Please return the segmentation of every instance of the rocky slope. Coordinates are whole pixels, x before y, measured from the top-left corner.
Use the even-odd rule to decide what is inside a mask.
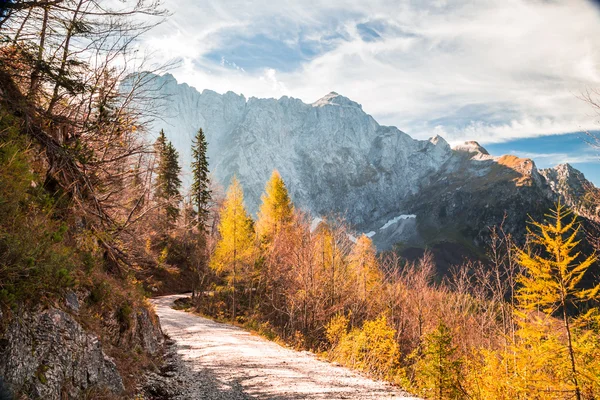
[[[103,328],[104,337],[100,337],[84,323],[87,318],[83,316],[85,305],[85,293],[67,292],[64,303],[36,311],[25,309],[8,314],[0,312],[0,383],[20,398],[43,399],[70,399],[93,398],[119,398],[126,394],[126,379],[132,380],[132,376],[123,376],[128,361],[123,359],[134,354],[126,352],[133,349],[137,358],[156,355],[162,348],[164,338],[158,321],[146,307],[134,311],[125,326],[116,317],[112,324]],[[112,352],[118,359],[111,357]]]
[[[153,76],[150,86],[161,95],[162,119],[153,122],[151,133],[163,129],[181,153],[184,164],[189,164],[191,139],[198,128],[202,127],[207,137],[210,168],[218,181],[226,187],[232,176],[236,174],[244,188],[248,207],[253,214],[257,211],[264,185],[273,169],[277,169],[285,180],[296,205],[318,217],[342,213],[358,232],[368,233],[380,249],[388,249],[399,243],[405,247],[430,245],[442,241],[462,242],[468,247],[484,240],[488,226],[498,224],[507,213],[507,230],[520,232],[528,215],[538,215],[560,197],[569,204],[575,204],[585,191],[579,189],[589,185],[582,174],[568,166],[559,166],[554,169],[539,171],[532,160],[511,156],[493,157],[476,142],[468,142],[453,149],[439,136],[426,140],[415,140],[395,127],[381,126],[355,102],[334,92],[309,105],[295,98],[266,99],[249,98],[229,92],[221,95],[209,90],[200,92],[185,84],[178,84],[172,75],[167,74],[160,77]]]

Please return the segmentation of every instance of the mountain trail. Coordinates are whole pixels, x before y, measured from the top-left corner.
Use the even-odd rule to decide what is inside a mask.
[[[368,379],[349,369],[318,360],[314,354],[288,349],[234,326],[220,323],[172,308],[173,301],[189,295],[173,295],[156,298],[152,300],[164,331],[171,339],[170,351],[167,356],[166,376],[170,376],[171,382],[175,381],[176,389],[168,388],[162,382],[150,387],[151,399],[204,399],[208,400],[231,399],[275,399],[279,400],[316,399],[417,399],[386,383]]]

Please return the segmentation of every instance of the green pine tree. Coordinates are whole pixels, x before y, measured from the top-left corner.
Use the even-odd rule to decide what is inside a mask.
[[[171,229],[179,215],[179,204],[182,198],[180,193],[181,181],[179,177],[181,170],[178,159],[179,155],[171,142],[167,141],[164,132],[162,129],[155,144],[155,149],[158,159],[158,163],[155,194],[155,198],[159,205],[160,213],[164,217],[164,221],[167,229]]]
[[[209,212],[209,204],[211,197],[211,192],[209,188],[209,173],[207,155],[207,142],[202,128],[200,128],[197,133],[192,143],[192,154],[193,160],[191,165],[193,180],[191,190],[192,200],[197,211],[196,219],[198,228],[204,231]]]
[[[181,168],[179,164],[179,155],[177,151],[170,141],[167,147],[167,169],[165,194],[167,195],[168,202],[166,210],[167,210],[167,218],[170,223],[175,223],[179,215],[179,204],[183,198],[180,193],[181,183],[179,176],[181,172]]]
[[[416,372],[416,383],[422,394],[428,398],[439,400],[452,399],[459,399],[463,397],[460,388],[460,371],[462,363],[456,355],[457,349],[453,344],[453,336],[451,330],[441,321],[437,328],[432,332],[425,336],[423,343],[421,357],[417,362],[415,366]]]
[[[166,177],[167,163],[167,149],[168,143],[165,134],[163,130],[161,130],[157,139],[154,145],[154,149],[155,155],[157,162],[156,170],[157,176],[155,183],[155,190],[154,195],[155,199],[159,200],[165,198]]]

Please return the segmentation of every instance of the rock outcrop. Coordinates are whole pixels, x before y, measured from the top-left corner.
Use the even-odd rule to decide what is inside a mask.
[[[79,302],[76,295],[71,292],[65,296],[65,310],[54,308],[36,311],[20,311],[9,318],[0,314],[2,325],[0,329],[0,377],[12,392],[22,394],[32,399],[78,399],[98,393],[110,393],[121,396],[125,390],[123,379],[114,359],[107,355],[106,346],[98,336],[86,330],[78,320]],[[125,330],[118,340],[122,342],[123,348],[132,351],[138,346],[139,350],[151,354],[156,354],[161,348],[163,341],[163,335],[158,324],[146,308],[139,310],[131,320],[130,329]]]
[[[104,353],[100,342],[96,336],[87,333],[80,324],[64,311],[56,309],[51,309],[32,314],[27,313],[13,320],[8,326],[0,342],[0,375],[16,392],[26,392],[31,398],[48,399],[59,399],[64,398],[73,399],[80,398],[82,394],[94,388],[102,388],[118,395],[124,391],[123,381],[113,360]]]

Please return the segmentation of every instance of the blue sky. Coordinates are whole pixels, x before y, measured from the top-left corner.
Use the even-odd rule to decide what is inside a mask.
[[[493,155],[508,154],[513,154],[517,156],[534,159],[538,168],[548,168],[560,163],[569,163],[584,173],[587,179],[600,186],[600,148],[596,148],[597,143],[596,138],[600,138],[600,132],[596,131],[590,136],[582,132],[521,139],[507,142],[490,144],[484,147]]]
[[[178,60],[180,65],[170,72],[179,80],[199,89],[211,89],[222,93],[229,90],[249,96],[270,97],[292,96],[311,103],[333,90],[359,103],[382,124],[394,125],[416,138],[426,138],[439,134],[452,143],[476,139],[494,154],[511,152],[531,156],[541,168],[569,160],[600,185],[595,168],[600,167],[588,153],[589,147],[572,132],[600,130],[600,116],[595,109],[579,98],[589,90],[600,90],[600,5],[592,0],[434,0],[425,2],[414,0],[283,0],[276,2],[269,0],[163,0],[172,15],[166,22],[146,36],[142,44],[158,62]]]

